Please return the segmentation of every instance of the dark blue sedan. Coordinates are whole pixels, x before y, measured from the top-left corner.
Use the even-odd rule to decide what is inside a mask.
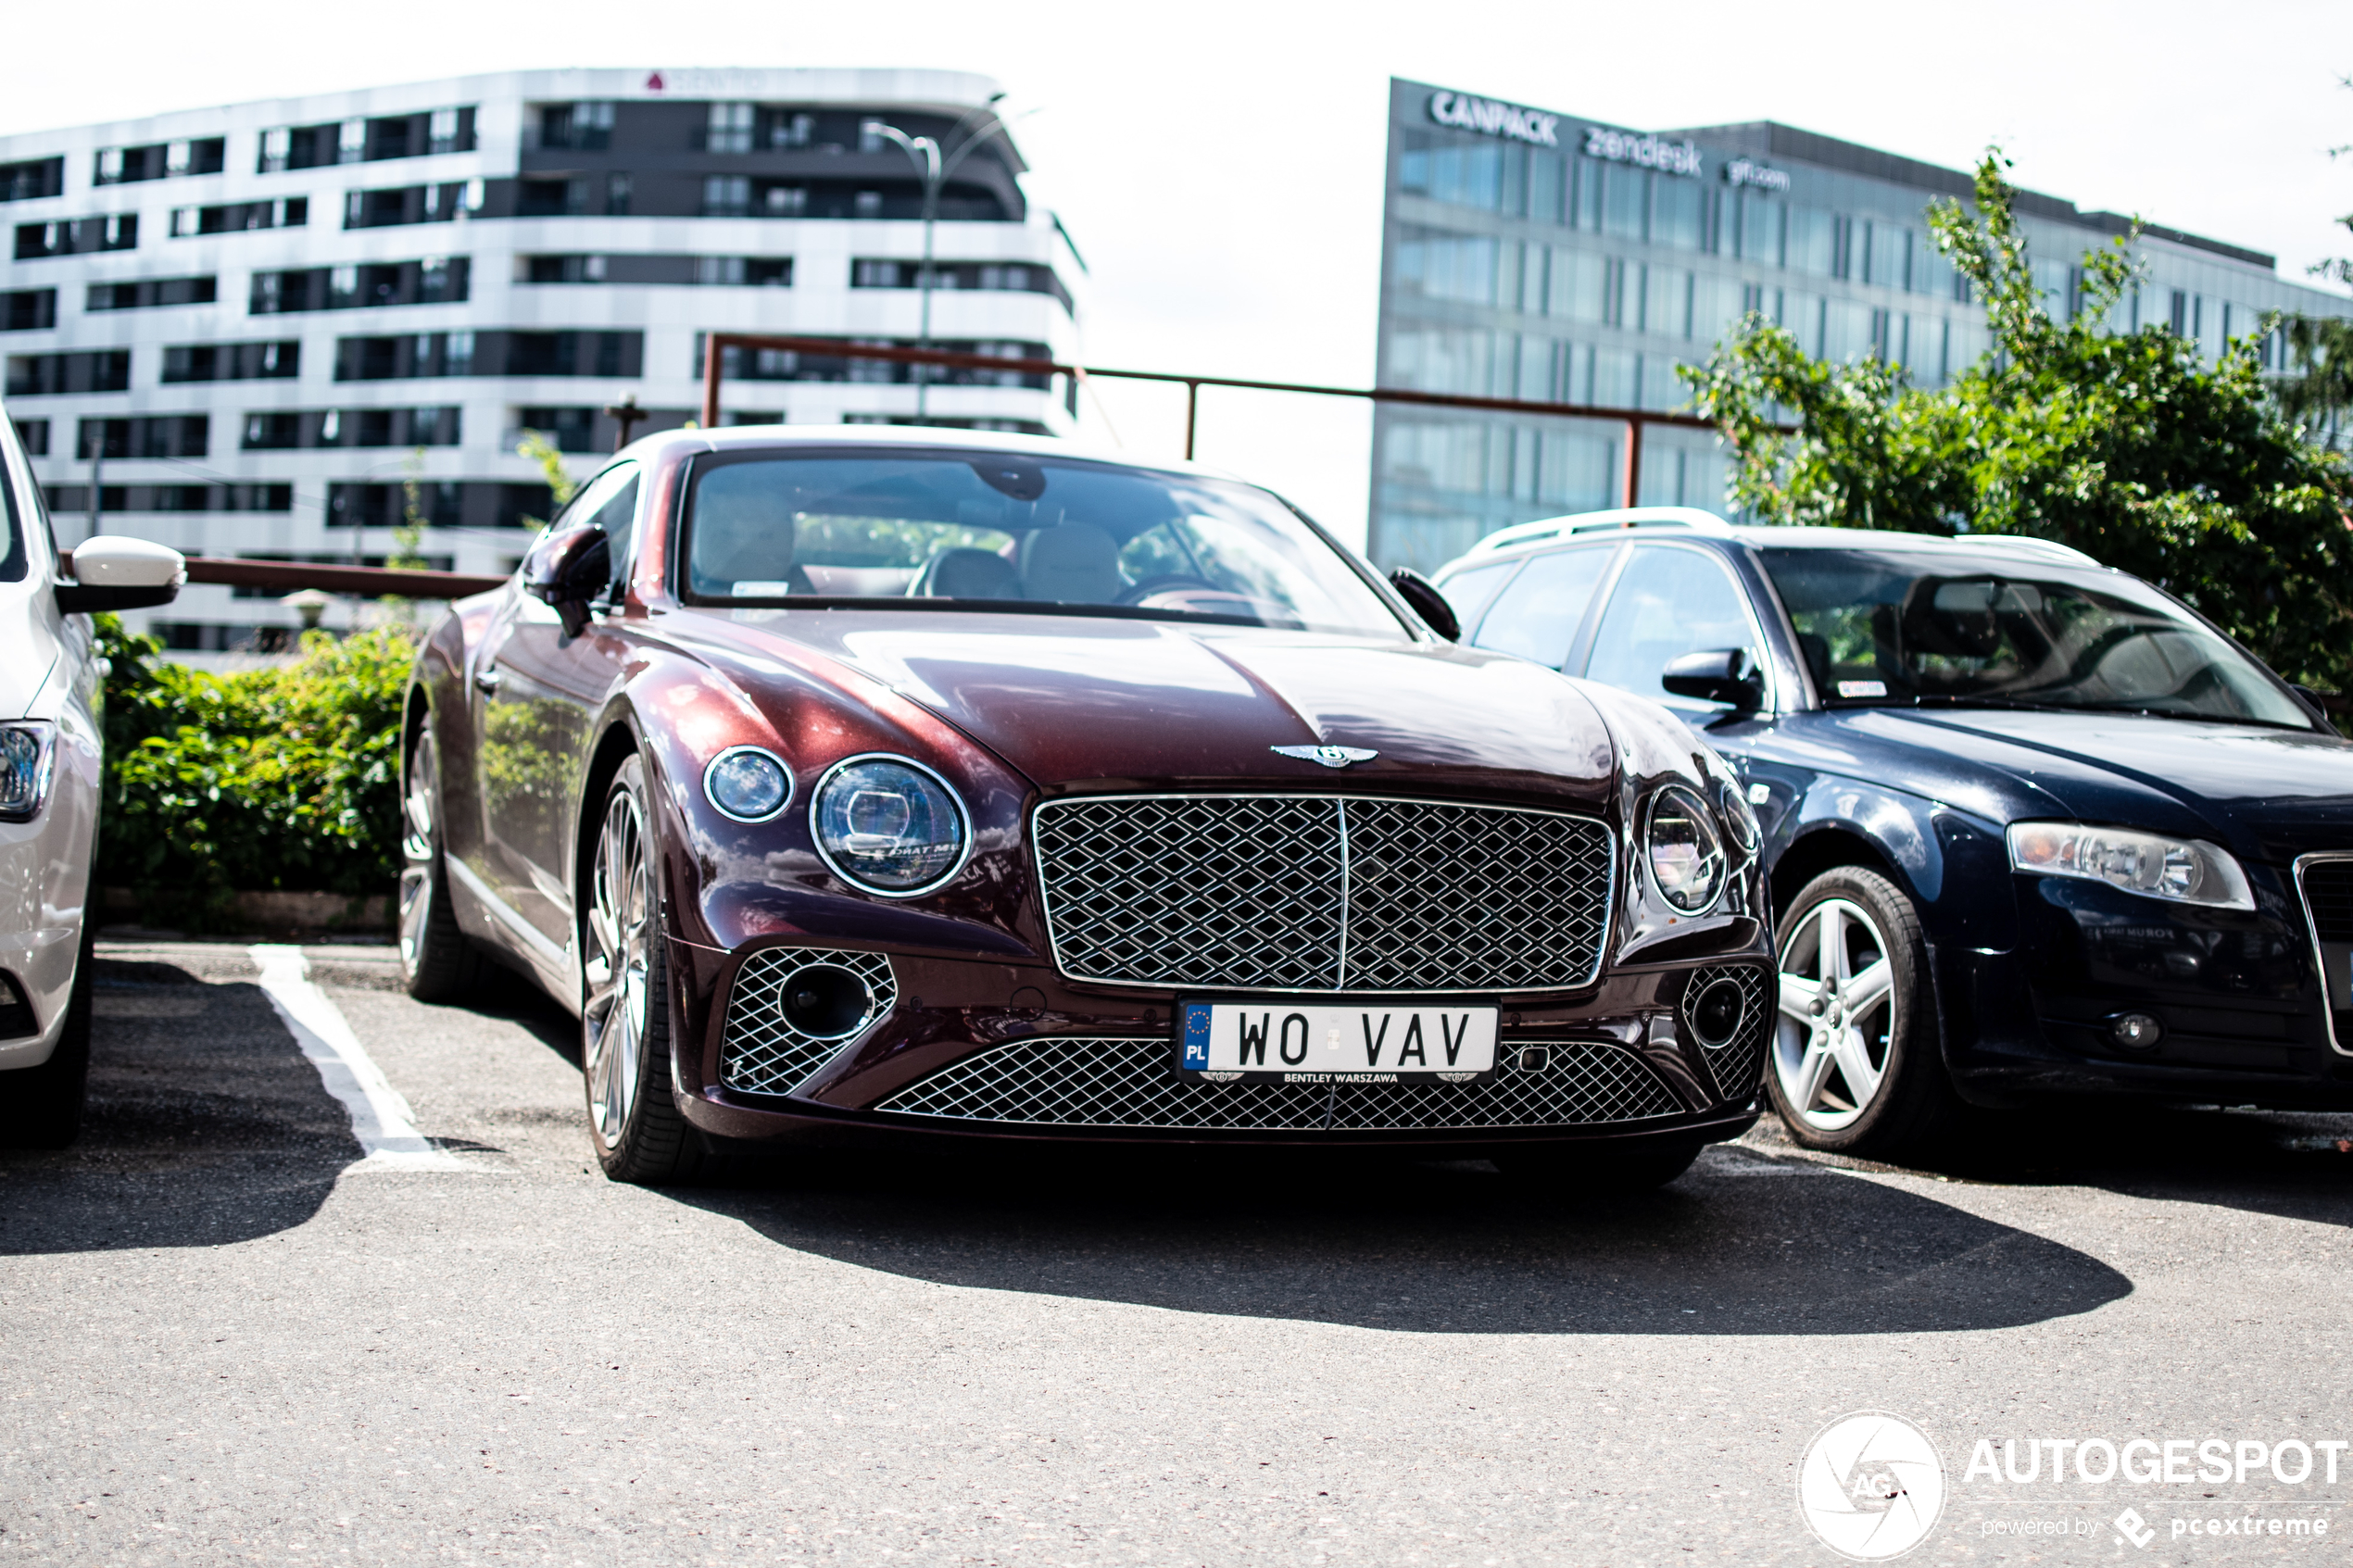
[[[1437,575],[1470,642],[1655,698],[1681,713],[1736,769],[1767,840],[1781,980],[1767,1087],[1794,1136],[1810,1147],[1885,1157],[1919,1152],[1952,1134],[1968,1106],[2011,1107],[2070,1095],[2126,1093],[2187,1102],[2322,1109],[2353,1105],[2353,749],[2299,692],[2163,591],[2047,541],[1846,530],[1733,527],[1705,512],[1649,508],[1524,524],[1494,534]]]

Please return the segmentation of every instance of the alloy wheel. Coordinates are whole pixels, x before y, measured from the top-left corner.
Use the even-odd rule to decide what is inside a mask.
[[[601,1145],[615,1148],[629,1123],[638,1092],[648,1015],[652,900],[643,811],[634,790],[616,789],[607,808],[597,853],[587,922],[586,1005],[584,1010],[584,1061],[590,1110]]]
[[[1784,935],[1781,946],[1774,1066],[1783,1103],[1812,1131],[1828,1134],[1848,1127],[1864,1115],[1882,1089],[1890,1065],[1896,1013],[1895,975],[1886,935],[1859,903],[1833,897],[1811,907]]]
[[[427,932],[432,917],[438,840],[434,796],[436,756],[430,728],[421,733],[410,753],[403,797],[402,866],[398,889],[398,947],[404,975],[413,975],[422,960]]]

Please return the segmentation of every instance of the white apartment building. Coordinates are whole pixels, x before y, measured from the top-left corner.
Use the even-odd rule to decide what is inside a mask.
[[[642,69],[513,72],[257,103],[0,138],[0,227],[10,242],[0,294],[6,407],[33,453],[61,544],[88,533],[94,466],[102,528],[153,538],[194,555],[381,563],[411,505],[427,520],[421,552],[435,568],[504,571],[551,507],[539,468],[515,452],[524,428],[545,432],[584,479],[617,441],[610,408],[631,399],[648,413],[633,433],[682,425],[699,409],[703,332],[750,332],[914,346],[922,333],[923,188],[914,162],[877,124],[949,144],[984,137],[940,189],[930,281],[932,345],[985,355],[1076,361],[1085,267],[1057,219],[1025,199],[1020,155],[995,114],[993,82],[940,70]],[[729,352],[726,422],[914,422],[1063,434],[1076,423],[1066,383],[997,371],[931,370],[810,354]],[[198,585],[145,619],[177,649],[266,645],[296,620],[268,593]]]

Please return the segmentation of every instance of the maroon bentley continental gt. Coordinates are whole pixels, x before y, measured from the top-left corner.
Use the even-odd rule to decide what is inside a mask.
[[[456,605],[422,648],[407,701],[399,954],[413,996],[454,999],[494,960],[524,972],[581,1018],[588,1121],[607,1173],[638,1183],[689,1179],[715,1152],[750,1141],[834,1146],[920,1135],[1345,1146],[1478,1156],[1578,1188],[1655,1185],[1755,1121],[1773,985],[1755,822],[1723,765],[1661,709],[1514,658],[1456,647],[1445,602],[1416,577],[1383,579],[1276,495],[1190,466],[1148,465],[1019,436],[907,429],[746,427],[652,435],[620,453],[539,538],[507,587]]]

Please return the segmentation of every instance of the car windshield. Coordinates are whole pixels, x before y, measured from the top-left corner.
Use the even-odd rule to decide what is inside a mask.
[[[698,463],[686,533],[686,589],[693,602],[785,603],[802,598],[997,610],[1052,607],[1059,612],[1191,620],[1398,636],[1404,629],[1378,594],[1332,546],[1266,491],[1208,478],[1021,455],[916,452],[838,453],[729,457]]]
[[[1833,706],[1917,702],[2135,712],[2309,729],[2309,717],[2259,664],[2149,585],[2120,573],[1940,551],[1768,547],[1758,552],[1793,622],[1805,658],[1821,693]]]

